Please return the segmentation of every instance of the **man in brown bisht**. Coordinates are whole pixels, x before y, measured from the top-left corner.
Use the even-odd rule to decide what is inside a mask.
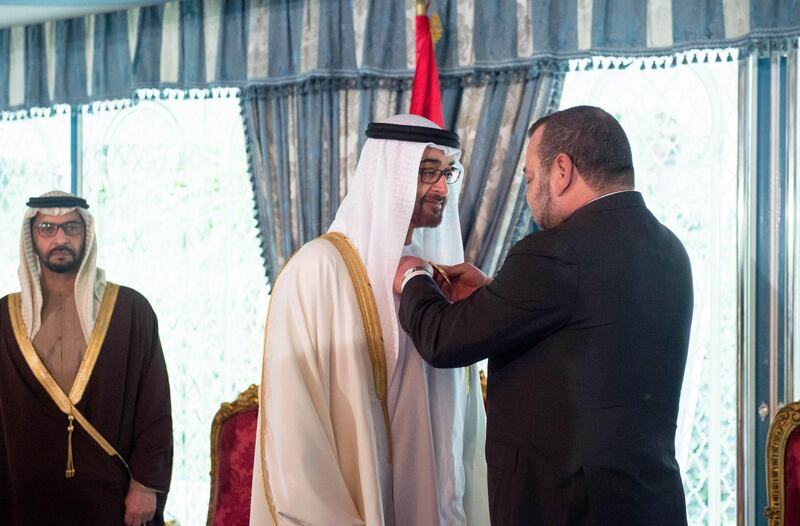
[[[97,245],[94,222],[85,200],[62,192],[51,192],[30,200],[23,221],[20,246],[21,260],[19,274],[22,291],[0,299],[0,524],[5,526],[32,525],[122,525],[163,524],[163,511],[170,480],[172,461],[172,421],[167,371],[158,335],[157,319],[146,299],[134,290],[105,281],[104,272],[96,267]]]

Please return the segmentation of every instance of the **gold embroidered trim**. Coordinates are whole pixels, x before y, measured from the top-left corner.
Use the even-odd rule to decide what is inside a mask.
[[[265,495],[270,513],[274,524],[278,525],[277,513],[271,493],[267,468],[266,457],[265,442],[263,438],[266,431],[266,405],[263,400],[263,394],[265,387],[262,377],[262,382],[259,388],[258,398],[259,406],[259,415],[260,425],[257,430],[259,434],[258,439],[260,447],[260,452],[262,479]],[[272,303],[270,302],[267,315],[264,332],[263,347],[265,350],[262,357],[262,374],[266,367],[266,347],[269,324],[269,320],[272,310]],[[279,271],[272,286],[272,293],[276,289],[280,273]]]
[[[131,478],[130,485],[146,493],[153,494],[164,493],[157,490],[144,485],[135,480],[136,479]]]
[[[87,349],[79,369],[80,383],[84,385],[74,386],[79,382],[78,375],[68,397],[54,380],[36,352],[25,328],[21,306],[21,295],[18,293],[10,295],[8,304],[12,327],[17,343],[24,358],[32,372],[62,412],[68,415],[74,413],[74,406],[80,399],[72,396],[82,396],[87,383],[95,364],[107,332],[109,321],[115,305],[118,293],[118,286],[108,282],[101,305],[100,312],[90,339],[90,345]]]
[[[131,471],[126,461],[116,450],[94,427],[75,406],[78,401],[68,397],[58,385],[42,362],[35,350],[25,328],[21,306],[21,295],[17,293],[9,296],[8,303],[12,329],[19,348],[27,364],[36,378],[61,411],[68,417],[69,422],[73,417],[96,443],[110,456],[116,456],[122,463],[132,480],[133,478]],[[91,364],[85,363],[87,357],[90,353],[88,348],[81,365],[81,370],[86,370],[87,382],[95,365],[100,348],[105,338],[109,321],[115,305],[118,294],[118,285],[109,282],[106,287],[99,314],[90,339],[90,345],[95,342],[97,349],[91,349],[93,356]],[[78,390],[71,389],[71,393],[79,391],[81,397],[85,388],[85,385]],[[101,322],[101,313],[106,320]],[[163,494],[163,491],[153,490]]]
[[[27,333],[22,316],[21,301],[21,293],[9,295],[8,304],[10,320],[15,338],[22,354],[31,371],[63,413],[67,415],[71,414],[72,405],[68,398],[54,380],[38,356]]]
[[[378,311],[366,269],[357,251],[349,239],[344,234],[337,232],[329,232],[321,237],[333,244],[336,249],[340,252],[349,272],[361,313],[369,352],[373,367],[373,374],[376,394],[382,405],[388,447],[389,463],[392,464],[392,445],[388,407],[387,386],[387,377],[384,344]]]
[[[388,450],[388,463],[392,464],[392,447],[387,397],[387,378],[383,338],[376,304],[366,270],[355,248],[345,235],[337,232],[330,232],[320,237],[334,245],[344,260],[351,278],[361,313],[370,357],[373,367],[373,373],[376,395],[382,405]],[[264,435],[266,431],[266,405],[263,400],[263,394],[266,387],[262,381],[259,392],[260,450],[263,486],[270,513],[275,524],[279,524],[276,510],[270,489],[266,458]],[[266,347],[270,316],[272,311],[272,305],[270,304],[265,325],[264,340],[264,347]],[[273,283],[273,292],[277,287],[280,272]],[[266,351],[262,359],[262,372],[266,365]]]
[[[98,358],[103,344],[118,295],[119,287],[113,283],[107,283],[105,291],[88,345],[81,362],[79,369],[69,393],[69,399],[76,405],[81,400]]]

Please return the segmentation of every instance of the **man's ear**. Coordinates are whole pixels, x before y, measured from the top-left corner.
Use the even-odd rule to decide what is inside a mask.
[[[572,159],[566,153],[559,153],[554,160],[554,169],[552,173],[553,179],[551,182],[551,190],[555,196],[561,196],[572,186],[575,181],[574,179],[577,175]]]

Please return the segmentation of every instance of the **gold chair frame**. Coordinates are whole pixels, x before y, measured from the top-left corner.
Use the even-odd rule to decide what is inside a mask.
[[[211,483],[208,512],[207,525],[211,526],[215,511],[215,506],[217,495],[217,488],[214,482],[216,479],[218,467],[217,448],[219,444],[220,433],[223,422],[235,414],[258,407],[259,403],[258,385],[252,384],[245,390],[240,393],[235,401],[231,403],[226,402],[222,403],[212,422],[210,438],[211,438],[211,456],[210,479]]]
[[[767,491],[768,505],[764,510],[764,515],[768,518],[768,526],[784,526],[785,492],[785,463],[786,445],[792,432],[800,426],[800,402],[792,402],[779,410],[770,426],[767,439],[766,458]]]

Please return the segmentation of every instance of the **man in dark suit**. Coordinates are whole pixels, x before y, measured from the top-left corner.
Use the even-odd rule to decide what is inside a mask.
[[[469,264],[445,268],[449,284],[438,274],[435,283],[425,262],[410,257],[400,261],[394,291],[401,292],[400,321],[424,359],[436,367],[459,367],[489,358],[487,453],[491,518],[495,525],[610,525],[675,526],[686,525],[685,501],[674,445],[679,400],[688,347],[693,304],[690,262],[681,241],[652,215],[634,186],[634,173],[629,142],[620,124],[602,109],[584,106],[567,109],[542,118],[531,126],[525,164],[528,204],[541,230],[522,239],[512,249],[493,281]]]

